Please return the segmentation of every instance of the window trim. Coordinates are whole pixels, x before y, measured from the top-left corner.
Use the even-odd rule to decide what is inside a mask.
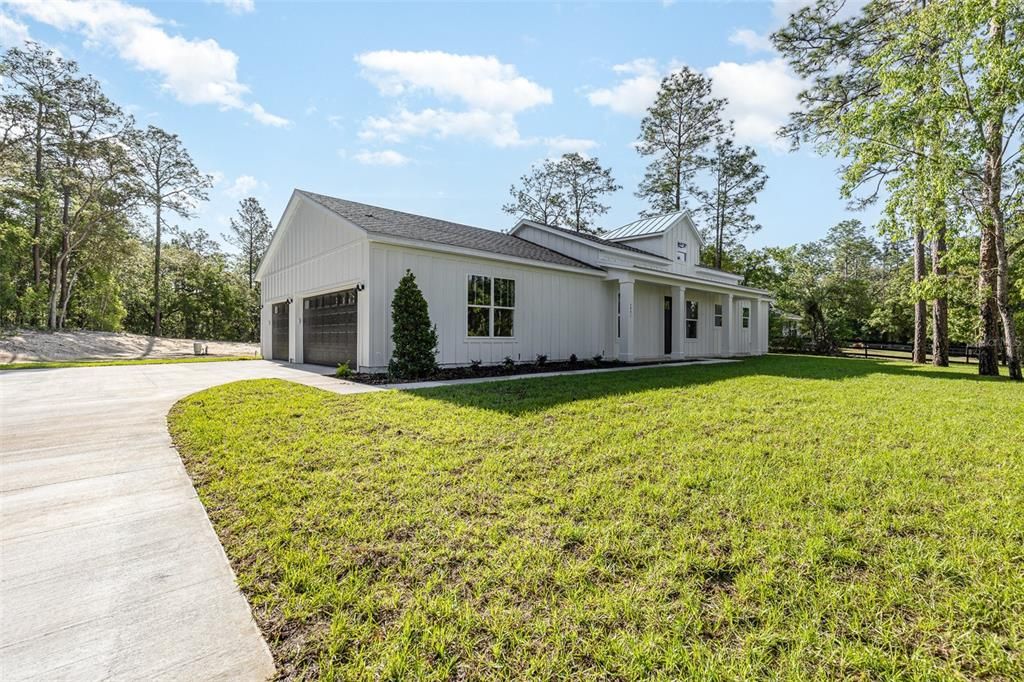
[[[463,319],[466,325],[465,338],[466,342],[492,341],[505,342],[516,340],[516,328],[517,292],[517,281],[514,277],[487,275],[476,272],[467,272],[466,277],[466,297],[463,304],[464,314]],[[471,304],[468,298],[470,283],[474,276],[488,280],[490,293],[488,305]],[[468,315],[471,308],[487,309],[488,313],[488,334],[479,336],[470,335]],[[494,336],[495,310],[512,310],[512,334],[508,336]],[[495,293],[496,280],[505,280],[513,283],[513,306],[501,306],[496,304]]]
[[[751,308],[748,306],[743,306],[741,313],[741,327],[744,329],[750,329],[751,312]]]
[[[720,328],[723,327],[724,315],[724,304],[715,303],[714,306],[714,324],[712,325],[716,328]]]
[[[699,340],[699,301],[691,300],[688,299],[684,301],[684,337],[686,341],[694,341]],[[693,336],[690,335],[690,323],[693,322]],[[691,308],[692,303],[693,317],[690,316]]]

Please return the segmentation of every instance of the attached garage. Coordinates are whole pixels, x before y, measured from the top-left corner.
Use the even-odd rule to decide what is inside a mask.
[[[304,298],[302,318],[303,359],[305,363],[335,366],[341,363],[347,363],[355,369],[357,362],[357,347],[358,297],[356,289],[352,288]]]
[[[272,324],[271,357],[275,360],[290,361],[289,344],[289,322],[290,304],[286,302],[272,304]]]

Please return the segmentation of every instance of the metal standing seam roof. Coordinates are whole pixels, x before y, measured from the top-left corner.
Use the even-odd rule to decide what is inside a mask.
[[[302,190],[295,192],[312,200],[371,234],[387,236],[470,249],[545,263],[601,271],[598,267],[572,258],[558,252],[509,234],[346,200]]]
[[[611,231],[603,236],[606,240],[615,240],[650,235],[659,234],[663,232],[681,216],[686,214],[685,209],[671,213],[647,218],[642,218]]]
[[[611,241],[604,237],[593,234],[545,224],[545,227],[581,238],[595,243],[614,248],[666,260],[670,260],[661,255],[634,247],[629,245]]]

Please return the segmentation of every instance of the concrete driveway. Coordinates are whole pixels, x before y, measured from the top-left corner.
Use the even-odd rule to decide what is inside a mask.
[[[185,395],[218,384],[250,378],[283,378],[345,394],[374,389],[321,376],[329,368],[293,368],[262,361],[32,370],[0,373],[0,680],[27,679],[265,679],[275,674],[272,659],[233,575],[220,544],[166,431],[166,415],[172,404]]]

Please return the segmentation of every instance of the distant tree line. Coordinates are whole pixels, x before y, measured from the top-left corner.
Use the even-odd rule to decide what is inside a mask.
[[[174,217],[190,219],[213,185],[211,176],[200,172],[178,136],[151,125],[141,130],[103,91],[97,79],[80,73],[77,64],[32,42],[8,50],[0,60],[0,272],[0,325],[43,327],[50,329],[83,328],[186,337],[250,340],[258,336],[260,296],[253,274],[269,243],[272,226],[256,198],[244,198],[226,236],[238,253],[228,254],[201,227],[190,231],[169,221]]]

